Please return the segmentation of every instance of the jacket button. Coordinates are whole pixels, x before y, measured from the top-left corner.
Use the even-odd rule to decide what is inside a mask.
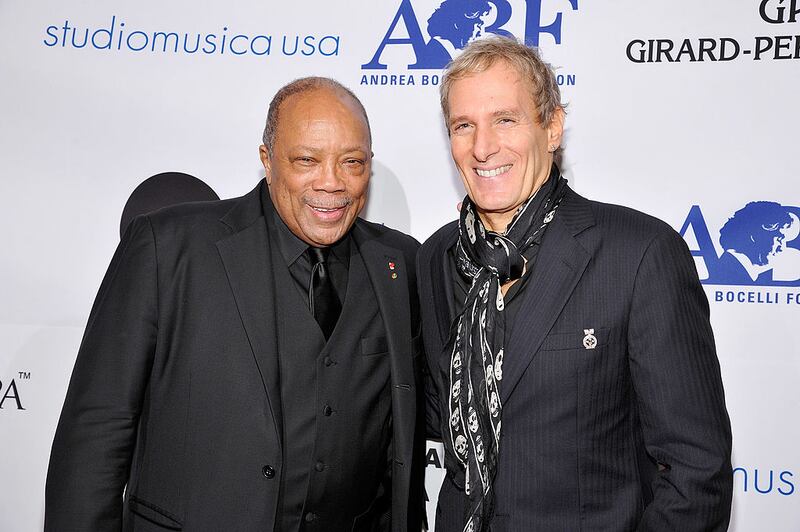
[[[318,516],[314,513],[313,512],[309,512],[305,514],[304,520],[308,523],[312,522],[317,519]]]
[[[330,405],[326,405],[323,410],[323,414],[327,417],[332,415],[333,410]]]
[[[334,364],[334,362],[331,358],[330,356],[325,356],[323,360],[325,366],[328,367],[329,367]]]
[[[319,461],[315,463],[315,469],[317,472],[321,472],[324,471],[325,467],[325,465],[323,462]]]
[[[270,479],[274,478],[275,474],[275,469],[270,465],[267,465],[263,466],[262,471],[263,475],[268,479]]]

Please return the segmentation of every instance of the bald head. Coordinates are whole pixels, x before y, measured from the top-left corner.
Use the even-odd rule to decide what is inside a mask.
[[[297,96],[299,97],[317,91],[329,91],[343,99],[352,100],[358,111],[363,117],[368,133],[371,146],[371,129],[366,111],[362,103],[352,91],[340,83],[330,78],[320,77],[304,77],[293,81],[279,89],[270,103],[266,123],[262,137],[263,144],[269,153],[273,154],[278,125],[281,115],[281,108],[285,101],[291,97]]]

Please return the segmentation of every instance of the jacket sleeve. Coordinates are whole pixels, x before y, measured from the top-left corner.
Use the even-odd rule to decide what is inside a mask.
[[[148,218],[140,217],[134,220],[119,244],[94,302],[74,368],[53,443],[46,482],[45,531],[84,530],[97,532],[121,530],[123,493],[129,472],[140,412],[153,358],[157,334],[157,269],[154,234]]]
[[[418,282],[421,328],[425,354],[425,361],[422,365],[422,375],[424,391],[425,433],[427,439],[441,441],[441,431],[440,406],[437,385],[438,380],[433,372],[437,370],[437,358],[441,351],[441,345],[436,340],[437,315],[432,290],[432,286],[434,282],[430,275],[429,252],[423,246],[417,255],[416,262],[417,282]]]
[[[652,483],[653,500],[646,508],[638,531],[726,531],[730,516],[732,491],[731,448],[731,431],[709,317],[708,302],[699,281],[693,260],[683,239],[671,229],[660,234],[651,241],[642,259],[636,276],[628,329],[630,367],[637,398],[645,446],[648,454],[660,465]]]

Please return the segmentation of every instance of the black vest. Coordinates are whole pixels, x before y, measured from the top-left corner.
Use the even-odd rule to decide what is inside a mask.
[[[348,283],[339,322],[327,343],[307,304],[306,295],[300,292],[276,246],[271,246],[278,311],[277,317],[283,420],[283,470],[280,500],[276,528],[282,532],[294,532],[300,530],[350,530],[355,517],[367,511],[377,496],[390,497],[391,447],[391,423],[390,368],[385,328],[366,269],[355,242],[351,241]]]

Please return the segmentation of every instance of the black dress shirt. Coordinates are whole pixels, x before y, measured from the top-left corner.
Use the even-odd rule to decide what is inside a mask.
[[[278,215],[277,211],[273,211],[274,225],[279,249],[298,288],[306,301],[308,300],[308,293],[311,277],[312,265],[307,253],[304,253],[310,246],[295,235]],[[345,300],[347,284],[350,253],[350,233],[331,246],[327,261],[333,284],[341,303]]]

